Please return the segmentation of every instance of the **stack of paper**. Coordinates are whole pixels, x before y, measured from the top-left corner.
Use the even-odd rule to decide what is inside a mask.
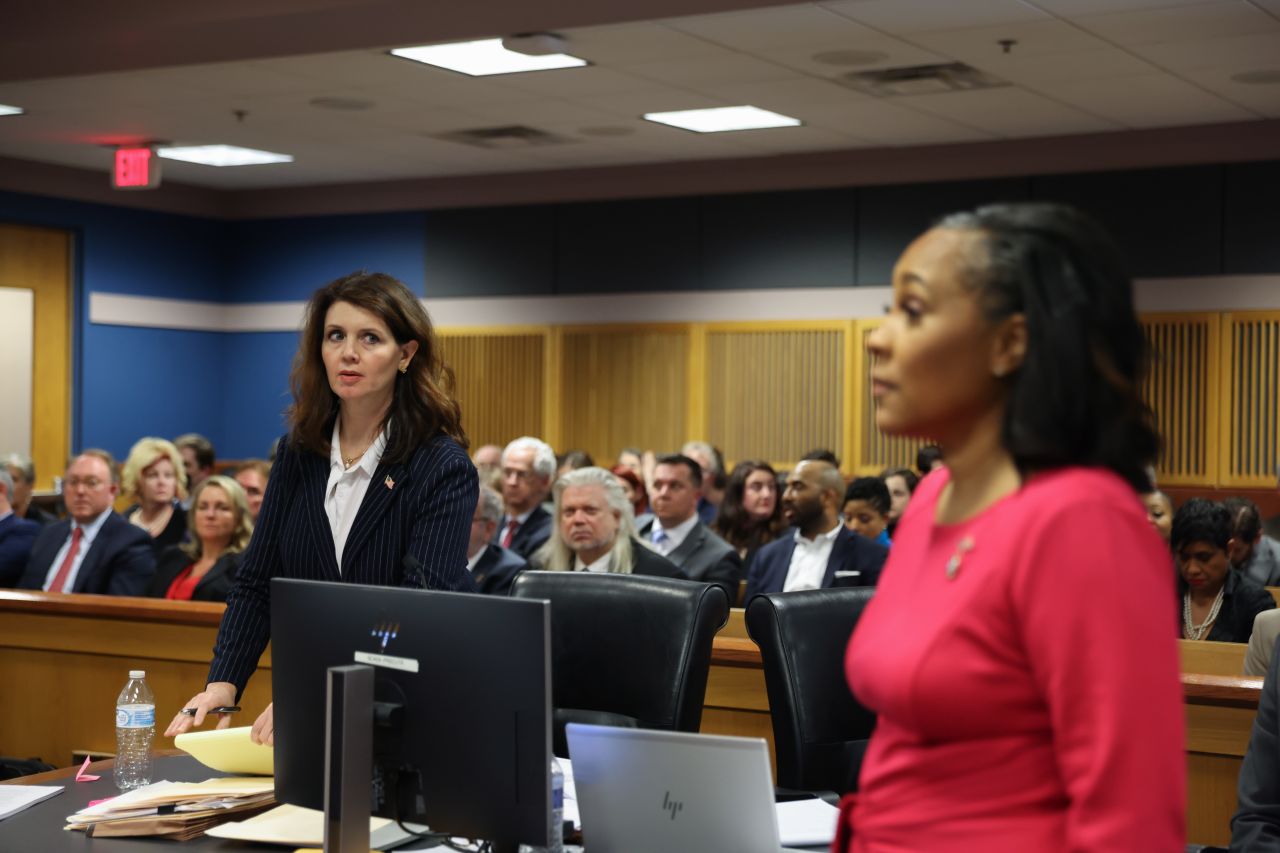
[[[175,739],[175,745],[187,752],[203,764],[215,770],[236,775],[273,775],[273,748],[253,743],[250,736],[251,726],[243,727],[189,732],[178,735]]]
[[[217,824],[264,810],[274,804],[274,784],[272,778],[223,777],[195,783],[156,782],[88,807],[67,818],[67,828],[83,830],[93,837],[125,836],[164,836],[179,840],[187,840],[198,836]]]
[[[276,844],[292,847],[321,847],[324,834],[324,812],[290,805],[280,805],[274,809],[247,820],[226,823],[207,831],[208,836],[226,839]],[[412,833],[425,833],[429,827],[406,823],[407,832],[388,819],[370,817],[370,849],[383,850],[397,846],[412,837]]]
[[[60,793],[64,790],[61,786],[42,786],[0,785],[0,821],[43,800]]]

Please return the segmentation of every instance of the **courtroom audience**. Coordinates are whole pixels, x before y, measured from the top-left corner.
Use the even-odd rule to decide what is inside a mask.
[[[736,550],[707,527],[697,515],[697,502],[702,493],[702,470],[697,462],[679,453],[658,457],[655,470],[652,496],[653,518],[639,528],[640,537],[652,548],[682,569],[691,580],[718,584],[724,590],[731,606],[737,603],[738,583],[744,576],[742,562]]]
[[[1230,852],[1235,853],[1280,853],[1280,656],[1269,657],[1262,672],[1246,669],[1249,675],[1265,675],[1247,749],[1237,779],[1237,809],[1231,820]],[[1262,613],[1259,619],[1272,614]]]
[[[1228,554],[1232,544],[1232,518],[1229,510],[1221,504],[1202,498],[1192,498],[1183,504],[1173,516],[1171,543],[1179,568],[1178,590],[1181,613],[1181,635],[1184,639],[1247,643],[1258,613],[1275,607],[1274,599],[1265,588],[1240,572],[1231,570]]]
[[[271,464],[265,460],[251,459],[243,462],[234,472],[234,479],[243,489],[251,520],[256,524],[270,475]]]
[[[714,483],[719,475],[723,474],[723,459],[716,447],[705,441],[693,440],[685,442],[680,450],[681,454],[696,461],[701,466],[704,482]],[[720,505],[723,501],[723,494],[708,493],[706,489],[698,501],[698,514],[703,523],[712,525],[716,519]]]
[[[556,457],[550,446],[535,437],[523,436],[509,443],[502,453],[502,493],[505,509],[504,517],[493,541],[527,559],[551,537],[552,517],[541,505],[549,490],[556,471]]]
[[[556,479],[571,471],[594,466],[595,462],[588,452],[578,449],[572,449],[557,457],[557,464]]]
[[[723,503],[712,529],[736,549],[748,566],[756,550],[777,538],[787,527],[783,519],[776,471],[764,460],[747,460],[738,463],[729,478]]]
[[[13,453],[4,458],[4,466],[15,484],[11,498],[11,502],[14,514],[20,518],[35,522],[43,526],[58,521],[57,516],[41,509],[32,500],[36,474],[33,459],[23,454]]]
[[[942,450],[937,444],[928,444],[923,446],[917,451],[915,465],[921,479],[943,463]]]
[[[880,475],[889,491],[890,499],[888,534],[891,538],[895,533],[896,527],[902,516],[919,481],[919,476],[909,468],[900,468],[884,470]]]
[[[467,556],[467,567],[476,585],[483,594],[507,595],[516,576],[527,568],[527,561],[519,555],[492,542],[503,514],[502,498],[494,489],[482,484],[479,490],[478,500],[471,524]]]
[[[242,555],[253,533],[253,522],[244,491],[236,480],[222,475],[214,475],[204,479],[193,491],[190,510],[187,514],[190,535],[186,543],[169,548],[159,556],[155,574],[147,588],[147,595],[172,600],[190,600],[224,602],[237,574]]]
[[[1261,517],[1258,507],[1253,501],[1243,497],[1228,497],[1222,502],[1232,516],[1232,544],[1229,550],[1229,558],[1233,568],[1263,586],[1280,586],[1280,543],[1263,533]]]
[[[617,479],[611,472],[596,466],[570,472],[556,481],[553,491],[554,512],[556,520],[549,539],[531,559],[532,568],[553,571],[583,571],[685,578],[684,573],[669,560],[644,546],[637,538],[630,504]]]
[[[615,464],[615,469],[619,467],[630,469],[636,474],[638,478],[643,478],[643,453],[640,449],[632,447],[626,447],[621,450],[618,455]]]
[[[472,461],[480,475],[482,482],[487,482],[488,477],[494,472],[500,472],[501,468],[502,447],[492,444],[486,444],[479,447],[472,455]]]
[[[1141,496],[1148,521],[1166,543],[1170,541],[1172,530],[1173,512],[1171,500],[1165,493],[1156,490],[1143,493]]]
[[[888,548],[855,533],[842,523],[841,514],[845,489],[840,472],[826,461],[801,461],[788,478],[782,501],[784,519],[793,527],[792,531],[758,550],[748,564],[744,607],[758,594],[850,586],[875,586],[888,553]]]
[[[840,469],[840,458],[832,451],[825,448],[815,448],[802,455],[799,461],[821,461],[829,464],[836,469]]]
[[[618,478],[623,489],[632,505],[637,528],[642,527],[653,519],[649,506],[648,492],[638,472],[631,468],[617,464],[611,471]]]
[[[162,438],[144,437],[134,444],[125,461],[122,473],[122,493],[132,504],[122,513],[130,523],[146,531],[151,537],[157,556],[183,541],[188,529],[186,514],[181,505],[187,496],[186,475],[182,458],[174,444]]]
[[[889,525],[891,500],[888,487],[880,477],[861,477],[853,480],[845,490],[842,508],[843,519],[850,530],[887,548],[892,544],[887,530]]]
[[[37,538],[19,587],[49,591],[136,596],[143,595],[155,569],[155,556],[151,538],[147,532],[131,524],[111,508],[119,490],[119,477],[113,457],[104,450],[86,449],[70,461],[64,473],[63,492],[69,518],[44,527]]]
[[[11,587],[17,584],[27,563],[36,538],[42,526],[37,523],[20,517],[14,513],[11,498],[14,491],[14,480],[6,469],[0,467],[0,587]]]
[[[183,459],[188,491],[193,490],[201,481],[214,473],[216,458],[215,448],[208,439],[198,433],[186,433],[174,439],[173,443],[179,450]]]

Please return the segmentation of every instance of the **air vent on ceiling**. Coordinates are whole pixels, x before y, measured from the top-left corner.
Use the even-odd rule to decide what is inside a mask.
[[[1008,86],[1007,82],[962,63],[946,63],[847,73],[838,78],[844,84],[867,94],[879,97],[887,97],[965,91]]]
[[[531,127],[519,125],[506,125],[494,127],[469,129],[431,135],[435,138],[488,149],[515,149],[572,143],[572,139],[554,134]]]

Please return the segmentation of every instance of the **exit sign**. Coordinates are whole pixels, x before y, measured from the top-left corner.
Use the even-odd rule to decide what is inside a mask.
[[[114,155],[114,164],[112,172],[112,186],[116,189],[150,189],[158,187],[160,182],[160,164],[153,148],[148,146],[116,148]]]

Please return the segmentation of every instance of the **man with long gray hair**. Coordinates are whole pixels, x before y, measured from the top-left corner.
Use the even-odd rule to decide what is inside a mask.
[[[534,568],[556,571],[585,571],[685,578],[684,572],[664,557],[645,547],[637,540],[632,507],[616,477],[610,472],[598,467],[588,467],[572,471],[557,480],[553,489],[555,519],[549,540],[533,557]]]

